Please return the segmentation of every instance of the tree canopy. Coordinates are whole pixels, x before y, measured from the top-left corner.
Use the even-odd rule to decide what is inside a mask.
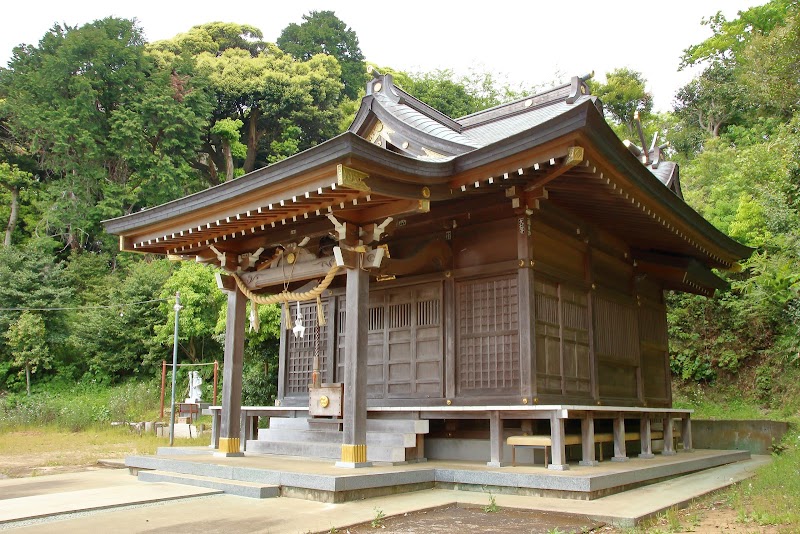
[[[354,100],[364,89],[367,79],[365,59],[360,49],[357,34],[337,17],[333,11],[312,11],[304,16],[301,24],[292,23],[285,27],[276,41],[277,46],[297,59],[308,60],[318,54],[327,54],[336,58],[341,68],[340,78],[343,84],[343,96]]]

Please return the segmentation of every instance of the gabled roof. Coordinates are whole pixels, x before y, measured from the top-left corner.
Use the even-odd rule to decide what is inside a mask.
[[[504,198],[516,195],[524,205],[541,200],[557,206],[622,239],[636,252],[687,259],[675,263],[675,271],[692,266],[692,278],[675,282],[678,288],[694,290],[687,280],[712,288],[697,269],[729,268],[752,251],[717,230],[681,199],[677,165],[669,162],[646,166],[622,144],[603,118],[601,102],[590,93],[583,77],[573,77],[569,84],[454,120],[395,86],[390,75],[375,75],[348,132],[292,157],[213,188],[147,210],[105,222],[107,231],[121,235],[122,249],[195,257],[227,250],[240,255],[271,243],[329,229],[328,214],[362,225],[389,217],[421,215],[466,198]]]

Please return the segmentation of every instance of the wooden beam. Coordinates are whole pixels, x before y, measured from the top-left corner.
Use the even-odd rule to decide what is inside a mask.
[[[254,291],[261,288],[279,285],[288,281],[292,282],[325,277],[335,262],[334,257],[326,257],[306,262],[298,263],[292,266],[288,265],[284,268],[271,268],[241,274],[240,277],[245,284],[249,289]]]
[[[388,217],[399,217],[405,215],[410,215],[429,212],[431,203],[427,200],[398,200],[377,206],[366,208],[362,210],[355,210],[351,213],[347,212],[337,213],[338,218],[361,225],[376,221],[383,220]]]
[[[525,191],[533,192],[543,187],[574,167],[584,159],[584,152],[583,147],[577,146],[569,148],[568,152],[566,157],[560,166],[539,177],[534,181],[530,183],[525,187]]]

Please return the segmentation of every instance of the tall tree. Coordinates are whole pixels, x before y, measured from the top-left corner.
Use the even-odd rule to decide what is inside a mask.
[[[678,91],[675,101],[675,112],[680,119],[693,126],[701,128],[708,136],[718,137],[723,127],[740,119],[748,106],[746,96],[741,85],[736,79],[735,71],[720,62],[713,62],[704,72]]]
[[[341,80],[344,85],[343,95],[354,100],[364,88],[367,78],[365,59],[360,49],[356,33],[337,17],[333,11],[312,11],[303,17],[304,22],[300,24],[293,23],[284,28],[276,43],[282,50],[299,59],[308,60],[315,55],[321,53],[331,55],[337,59],[341,67]]]
[[[103,233],[99,221],[163,199],[166,169],[172,180],[181,182],[180,172],[199,142],[198,120],[203,120],[209,108],[200,91],[193,91],[193,80],[182,75],[180,62],[160,71],[153,58],[145,54],[143,34],[133,21],[108,17],[80,27],[54,26],[36,46],[26,45],[15,48],[8,70],[0,72],[0,94],[5,96],[8,128],[15,141],[36,158],[45,186],[41,197],[42,231],[61,237],[67,246],[74,248],[102,246]]]
[[[5,336],[13,359],[13,365],[25,371],[27,396],[31,394],[31,374],[36,372],[40,368],[48,369],[51,364],[49,351],[46,342],[46,335],[44,322],[39,315],[25,310],[6,332]]]
[[[16,227],[19,214],[19,207],[20,191],[33,183],[33,179],[32,175],[21,170],[15,165],[11,165],[5,162],[0,162],[0,186],[4,188],[9,192],[10,198],[9,215],[8,222],[6,227],[3,245],[7,247],[11,245],[13,233]]]
[[[635,137],[635,116],[638,112],[640,118],[644,119],[652,111],[653,103],[652,95],[645,90],[646,81],[641,73],[627,68],[618,68],[606,74],[606,84],[595,82],[591,84],[592,92],[600,97],[604,106],[617,124],[624,126],[630,139]]]

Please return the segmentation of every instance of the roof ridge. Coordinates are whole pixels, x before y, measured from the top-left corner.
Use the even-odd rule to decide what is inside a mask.
[[[585,81],[592,77],[593,73],[585,76],[573,76],[569,82],[548,89],[531,95],[527,95],[518,99],[467,115],[457,119],[464,129],[468,129],[528,111],[561,102],[572,104],[581,96],[590,95],[591,91]]]

